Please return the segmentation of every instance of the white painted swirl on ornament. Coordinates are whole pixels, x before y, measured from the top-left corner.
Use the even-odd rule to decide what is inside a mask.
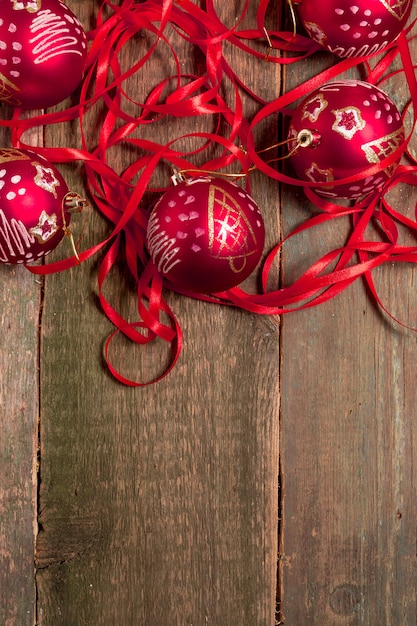
[[[372,46],[368,44],[363,44],[360,48],[353,46],[349,48],[345,48],[340,46],[332,47],[333,46],[328,46],[329,51],[333,53],[342,58],[352,58],[374,54],[381,52],[388,45],[389,41],[387,40],[379,44],[375,44]]]
[[[35,238],[28,232],[24,224],[19,220],[13,218],[9,221],[2,210],[0,210],[0,261],[7,262],[11,256],[21,255],[35,242]],[[2,244],[4,240],[5,245]],[[6,249],[8,249],[8,255]]]
[[[75,36],[71,35],[66,21],[61,17],[50,10],[46,9],[40,11],[34,19],[29,30],[35,35],[28,43],[34,44],[33,53],[35,56],[35,64],[39,64],[45,62],[51,58],[64,54],[75,54],[81,56],[83,55],[79,48],[79,41]]]
[[[176,246],[177,240],[173,237],[170,238],[166,231],[162,229],[157,215],[153,212],[149,220],[147,235],[148,237],[148,244],[153,260],[157,265],[158,271],[167,274],[171,271],[174,266],[181,262],[181,259],[176,258],[180,251],[180,247]],[[160,255],[159,259],[156,258]]]

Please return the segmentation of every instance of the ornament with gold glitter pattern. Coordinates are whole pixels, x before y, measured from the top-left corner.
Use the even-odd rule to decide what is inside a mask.
[[[148,249],[159,272],[167,278],[174,286],[183,290],[206,293],[216,293],[232,288],[247,278],[257,266],[263,251],[265,233],[263,220],[260,210],[249,194],[237,184],[220,178],[204,175],[178,181],[174,178],[175,186],[166,191],[156,204],[150,217],[147,230]]]
[[[30,264],[42,258],[56,247],[68,231],[72,211],[80,209],[82,201],[76,193],[69,192],[66,182],[58,170],[51,163],[35,152],[11,148],[2,148],[0,152],[0,262],[8,264]]]
[[[329,184],[312,188],[320,195],[329,198],[343,198],[358,199],[381,187],[392,175],[398,164],[404,139],[404,129],[400,114],[395,104],[382,90],[366,82],[353,80],[342,80],[328,83],[312,93],[298,106],[292,117],[288,136],[292,141],[290,145],[290,159],[299,178],[308,181]],[[383,162],[398,150],[399,154],[392,162],[368,175],[364,173],[372,166]],[[353,176],[358,178],[354,181],[337,185],[331,183]]]

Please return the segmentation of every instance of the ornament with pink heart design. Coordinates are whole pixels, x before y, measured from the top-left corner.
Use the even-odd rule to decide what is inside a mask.
[[[309,36],[324,48],[342,58],[368,56],[380,52],[396,39],[408,21],[412,6],[412,0],[294,0],[299,16]]]
[[[264,224],[260,210],[249,194],[237,184],[215,177],[205,175],[182,180],[166,191],[157,202],[150,216],[147,231],[147,243],[150,254],[158,270],[173,286],[183,290],[205,293],[218,293],[238,285],[254,271],[262,255],[265,235]]]

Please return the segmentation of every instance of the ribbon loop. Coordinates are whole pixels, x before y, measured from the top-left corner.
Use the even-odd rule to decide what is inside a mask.
[[[115,328],[104,344],[104,356],[110,371],[116,379],[127,386],[140,386],[161,380],[177,363],[182,347],[182,330],[164,295],[166,289],[176,289],[161,278],[150,259],[146,243],[146,230],[151,208],[163,187],[156,186],[163,172],[211,171],[243,178],[250,189],[250,174],[255,168],[271,182],[302,188],[315,213],[283,238],[268,253],[261,268],[261,291],[252,295],[237,287],[220,294],[178,293],[221,306],[234,306],[256,314],[279,315],[314,306],[337,296],[357,279],[363,278],[376,302],[386,311],[379,298],[371,275],[374,269],[388,263],[416,263],[417,246],[400,244],[400,229],[417,234],[417,207],[403,212],[391,204],[390,195],[401,186],[417,187],[417,155],[412,145],[417,121],[417,94],[416,65],[410,52],[415,20],[383,52],[365,57],[336,60],[327,69],[267,102],[243,74],[232,66],[230,49],[248,57],[252,63],[267,61],[261,71],[268,72],[274,63],[284,66],[301,62],[321,48],[309,38],[296,32],[294,16],[292,32],[272,30],[267,23],[271,0],[260,0],[250,26],[249,0],[245,0],[241,14],[229,24],[222,20],[213,0],[207,0],[201,7],[190,0],[109,1],[104,0],[97,12],[96,23],[88,34],[89,48],[84,78],[79,90],[79,101],[65,109],[65,103],[55,111],[29,115],[16,108],[9,119],[0,120],[0,126],[11,129],[13,146],[34,148],[24,143],[25,133],[41,126],[78,123],[81,146],[39,147],[39,153],[54,163],[76,163],[83,167],[89,204],[111,225],[110,235],[79,252],[65,223],[74,254],[65,260],[27,268],[35,274],[45,275],[70,269],[101,253],[97,279],[101,308]],[[343,184],[380,171],[402,157],[402,163],[382,189],[347,206],[319,197],[308,183],[284,173],[275,160],[269,162],[263,154],[285,142],[259,146],[254,137],[265,136],[261,128],[272,120],[290,119],[295,103],[313,90],[356,69],[364,80],[379,86],[394,79],[405,79],[410,99],[403,109],[403,118],[410,122],[405,142],[380,163],[371,165],[367,171],[334,183]],[[350,232],[345,245],[327,251],[291,284],[273,288],[274,264],[280,261],[281,249],[306,230],[341,221],[350,223]],[[172,347],[172,358],[165,372],[151,381],[139,383],[120,373],[110,358],[112,342],[120,333],[142,348],[159,339]],[[136,285],[136,321],[130,323],[104,296],[105,282],[122,256]],[[144,137],[143,128],[158,128],[158,122],[179,123],[192,119],[207,123],[212,132],[185,132],[164,142]],[[129,92],[130,79],[154,62],[157,68],[164,53],[169,74],[153,82],[143,98]],[[198,72],[183,72],[182,58],[175,41],[198,53]],[[74,192],[64,199],[67,212],[82,210],[85,201]],[[112,154],[117,150],[133,157],[122,172],[114,169]],[[134,41],[137,54],[133,65],[126,67],[127,49]],[[305,133],[298,137],[299,145],[314,144],[315,136]],[[142,33],[149,35],[149,46],[140,47],[135,43]],[[245,115],[244,100],[253,101],[251,117]],[[100,124],[92,123],[97,106],[101,109]]]

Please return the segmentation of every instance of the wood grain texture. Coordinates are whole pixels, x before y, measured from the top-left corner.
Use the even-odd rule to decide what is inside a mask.
[[[357,282],[335,299],[316,309],[290,315],[282,321],[282,398],[281,462],[283,470],[283,494],[281,552],[282,619],[285,624],[366,625],[383,624],[389,626],[416,624],[416,525],[415,409],[417,398],[412,371],[417,353],[415,332],[406,330],[378,311],[362,283]],[[293,241],[283,254],[285,279],[290,281],[314,260],[344,242],[349,223],[339,220],[330,226],[319,228]],[[383,267],[373,274],[382,300],[389,310],[403,322],[416,326],[415,269],[409,266]],[[284,201],[283,221],[287,230],[311,213],[311,207],[300,193],[285,192]],[[402,211],[413,211],[417,192],[403,189],[391,201]],[[405,82],[400,80],[384,87],[401,106],[408,97]],[[306,72],[318,71],[313,64]]]
[[[41,341],[41,438],[40,529],[37,548],[38,615],[41,626],[107,626],[111,624],[158,626],[165,624],[188,626],[273,625],[275,609],[278,501],[279,327],[276,321],[167,294],[184,332],[185,349],[175,370],[157,386],[131,390],[115,382],[102,363],[101,347],[112,328],[97,305],[96,290],[98,259],[46,280]],[[115,357],[123,372],[136,377],[147,377],[163,365],[164,348],[158,345],[145,352],[121,341],[115,344]],[[106,297],[126,315],[134,316],[134,294],[121,265],[106,286]],[[277,236],[278,195],[276,186],[256,176],[252,190],[260,205],[267,207],[267,226],[271,240]],[[93,209],[87,213],[87,233],[82,246],[101,240],[108,227]],[[183,120],[173,120],[142,131],[162,142],[184,131]],[[145,69],[131,86],[139,99],[159,79],[154,67]],[[46,145],[61,145],[80,140],[63,129],[46,130]],[[67,3],[87,25],[96,9],[95,3],[74,0]],[[132,157],[127,150],[114,153],[114,168],[124,169]],[[194,70],[197,60],[185,48],[181,56],[183,71]],[[162,46],[159,80],[172,69]],[[63,168],[72,188],[80,190],[79,173]],[[275,93],[277,83],[266,76],[262,89]],[[191,129],[207,129],[202,117],[193,120]],[[166,172],[161,172],[159,181],[166,186]]]
[[[30,626],[34,624],[36,609],[36,598],[34,572],[34,547],[36,531],[38,418],[38,328],[41,297],[41,284],[23,268],[0,265],[0,277],[2,288],[0,315],[2,331],[0,341],[0,568],[0,623],[5,626]],[[43,141],[36,131],[27,136],[27,142],[35,145]],[[0,137],[1,146],[10,146],[9,132],[2,130]],[[10,115],[10,110],[6,106],[1,110],[6,118]]]
[[[1,313],[2,331],[0,357],[1,384],[0,389],[1,424],[0,433],[0,470],[1,474],[0,495],[0,622],[6,626],[28,625],[34,623],[35,599],[34,570],[34,545],[36,513],[36,471],[38,400],[38,347],[37,336],[39,299],[40,290],[33,278],[20,269],[1,267],[0,272],[2,284]]]
[[[97,295],[99,256],[70,271],[39,281],[23,270],[0,267],[2,281],[0,375],[0,626],[161,626],[275,626],[275,621],[292,626],[408,626],[416,623],[416,530],[415,409],[417,398],[414,371],[417,348],[416,335],[380,314],[360,280],[328,304],[279,319],[260,317],[166,293],[184,333],[184,350],[174,371],[157,385],[131,390],[114,381],[103,362],[102,347],[112,328],[100,308]],[[260,174],[252,175],[252,193],[265,215],[268,249],[284,234],[313,211],[300,189],[280,187]],[[280,280],[289,283],[324,252],[344,242],[350,224],[338,220],[292,239],[283,249]],[[414,267],[400,266],[379,269],[373,274],[383,301],[398,319],[417,327]],[[143,350],[118,337],[112,347],[115,364],[127,375],[143,380],[161,372],[169,355],[160,343]],[[277,67],[225,48],[231,63],[267,101],[279,95],[282,75]],[[152,63],[130,79],[127,87],[140,102],[158,81],[176,72],[168,47],[161,44]],[[121,260],[105,284],[106,298],[128,318],[136,320],[134,287]],[[201,115],[194,120],[170,119],[140,129],[140,136],[162,142],[194,130],[213,132],[212,122]],[[30,143],[72,147],[81,146],[77,123],[54,125],[30,137]],[[333,62],[328,54],[320,54],[285,71],[283,87],[287,90]],[[92,206],[86,210],[82,248],[102,240],[110,227]],[[178,33],[168,28],[166,34],[180,53],[181,71],[197,75],[203,58],[185,45],[179,50]],[[92,0],[66,0],[88,29],[101,2]],[[125,50],[122,61],[128,68],[152,42],[152,36],[142,33]],[[72,189],[83,194],[83,172],[80,166],[59,166]],[[221,18],[232,27],[245,2],[217,3]],[[276,119],[267,121],[255,139],[261,149],[279,136]],[[111,163],[119,173],[130,164],[136,153],[125,147],[111,152]],[[86,139],[93,144],[102,118],[98,108],[88,113]],[[412,211],[416,201],[415,191],[399,189],[393,205]],[[407,97],[404,80],[386,85],[399,104]],[[267,18],[275,30],[282,6],[271,6]],[[278,501],[278,434],[280,438],[282,503]],[[155,174],[155,185],[166,185],[169,172],[162,167]],[[275,616],[278,547],[279,551],[279,616]],[[70,255],[69,241],[64,241],[52,258]],[[258,3],[251,2],[245,24],[250,28]],[[245,100],[245,114],[250,117],[257,108]]]

